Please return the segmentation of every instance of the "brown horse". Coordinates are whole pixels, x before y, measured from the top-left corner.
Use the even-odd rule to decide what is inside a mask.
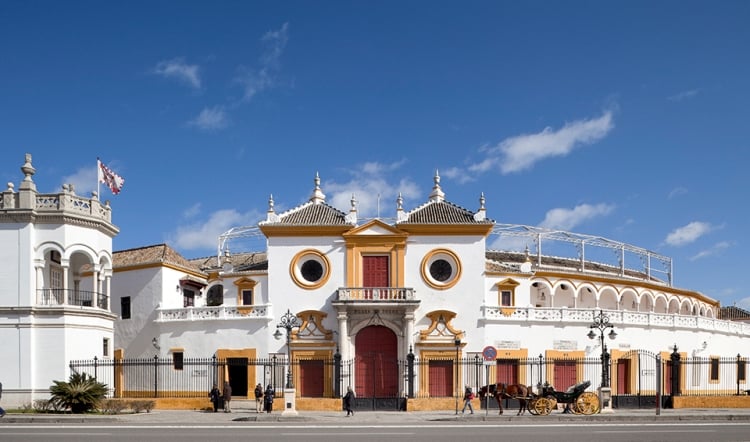
[[[520,384],[513,384],[497,383],[485,386],[484,386],[479,389],[479,396],[482,401],[488,394],[494,397],[497,402],[499,410],[499,414],[503,415],[502,399],[517,399],[519,402],[519,410],[517,415],[521,415],[524,414],[527,408],[527,402],[531,388]]]

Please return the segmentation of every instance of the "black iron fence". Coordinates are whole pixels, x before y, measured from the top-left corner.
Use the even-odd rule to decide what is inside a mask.
[[[533,358],[497,359],[486,363],[478,354],[460,358],[419,358],[410,353],[406,359],[390,361],[342,360],[339,354],[329,359],[294,359],[290,365],[285,357],[256,358],[186,358],[100,359],[70,361],[70,370],[89,374],[108,386],[111,397],[175,398],[206,397],[213,384],[231,383],[234,395],[251,397],[255,382],[273,386],[278,393],[284,390],[287,370],[291,368],[298,397],[340,398],[349,386],[355,388],[359,400],[370,397],[384,400],[410,398],[459,398],[467,385],[477,391],[484,385],[499,383],[528,385],[536,392],[544,385],[552,385],[558,392],[582,381],[591,381],[590,390],[596,390],[605,378],[602,374],[606,370],[614,407],[637,407],[654,406],[658,392],[664,396],[722,396],[748,394],[747,361],[745,357],[693,357],[683,359],[675,350],[668,359],[646,351],[630,351],[613,359],[597,357],[589,358],[548,358],[541,355]]]

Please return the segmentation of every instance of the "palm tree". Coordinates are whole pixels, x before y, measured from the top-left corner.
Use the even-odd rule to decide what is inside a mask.
[[[87,412],[97,408],[99,404],[106,396],[107,392],[107,388],[106,384],[100,383],[96,379],[85,374],[76,373],[72,373],[68,381],[54,381],[54,385],[50,386],[51,400],[59,409],[69,409],[74,413],[78,414]]]

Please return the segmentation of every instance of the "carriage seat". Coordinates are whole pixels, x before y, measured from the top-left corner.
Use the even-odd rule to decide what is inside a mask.
[[[578,383],[571,386],[566,390],[566,393],[573,393],[577,391],[578,390],[586,390],[584,389],[588,387],[588,385],[586,385],[591,383],[588,381],[583,381],[585,382]]]

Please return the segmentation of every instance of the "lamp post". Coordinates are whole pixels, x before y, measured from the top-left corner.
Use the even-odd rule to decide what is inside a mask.
[[[459,380],[459,355],[461,340],[457,338],[453,341],[456,347],[455,371],[455,392],[456,396],[455,407],[455,414],[458,415],[459,402],[459,398],[460,390],[458,382]]]
[[[601,347],[602,376],[601,383],[601,388],[609,387],[609,360],[610,356],[607,350],[605,339],[605,330],[611,329],[608,335],[609,338],[613,340],[616,338],[617,334],[614,330],[614,326],[609,322],[610,320],[609,316],[603,313],[603,310],[600,310],[599,314],[593,317],[593,323],[588,327],[591,329],[587,335],[590,339],[594,340],[597,336],[594,330],[599,330],[599,336]]]
[[[278,328],[284,328],[286,331],[286,342],[287,348],[288,364],[285,388],[290,389],[294,388],[292,377],[292,366],[290,342],[292,329],[300,326],[301,325],[297,316],[291,313],[289,309],[281,318],[281,322],[277,326],[277,330],[274,334],[275,339],[281,339],[281,334]]]

